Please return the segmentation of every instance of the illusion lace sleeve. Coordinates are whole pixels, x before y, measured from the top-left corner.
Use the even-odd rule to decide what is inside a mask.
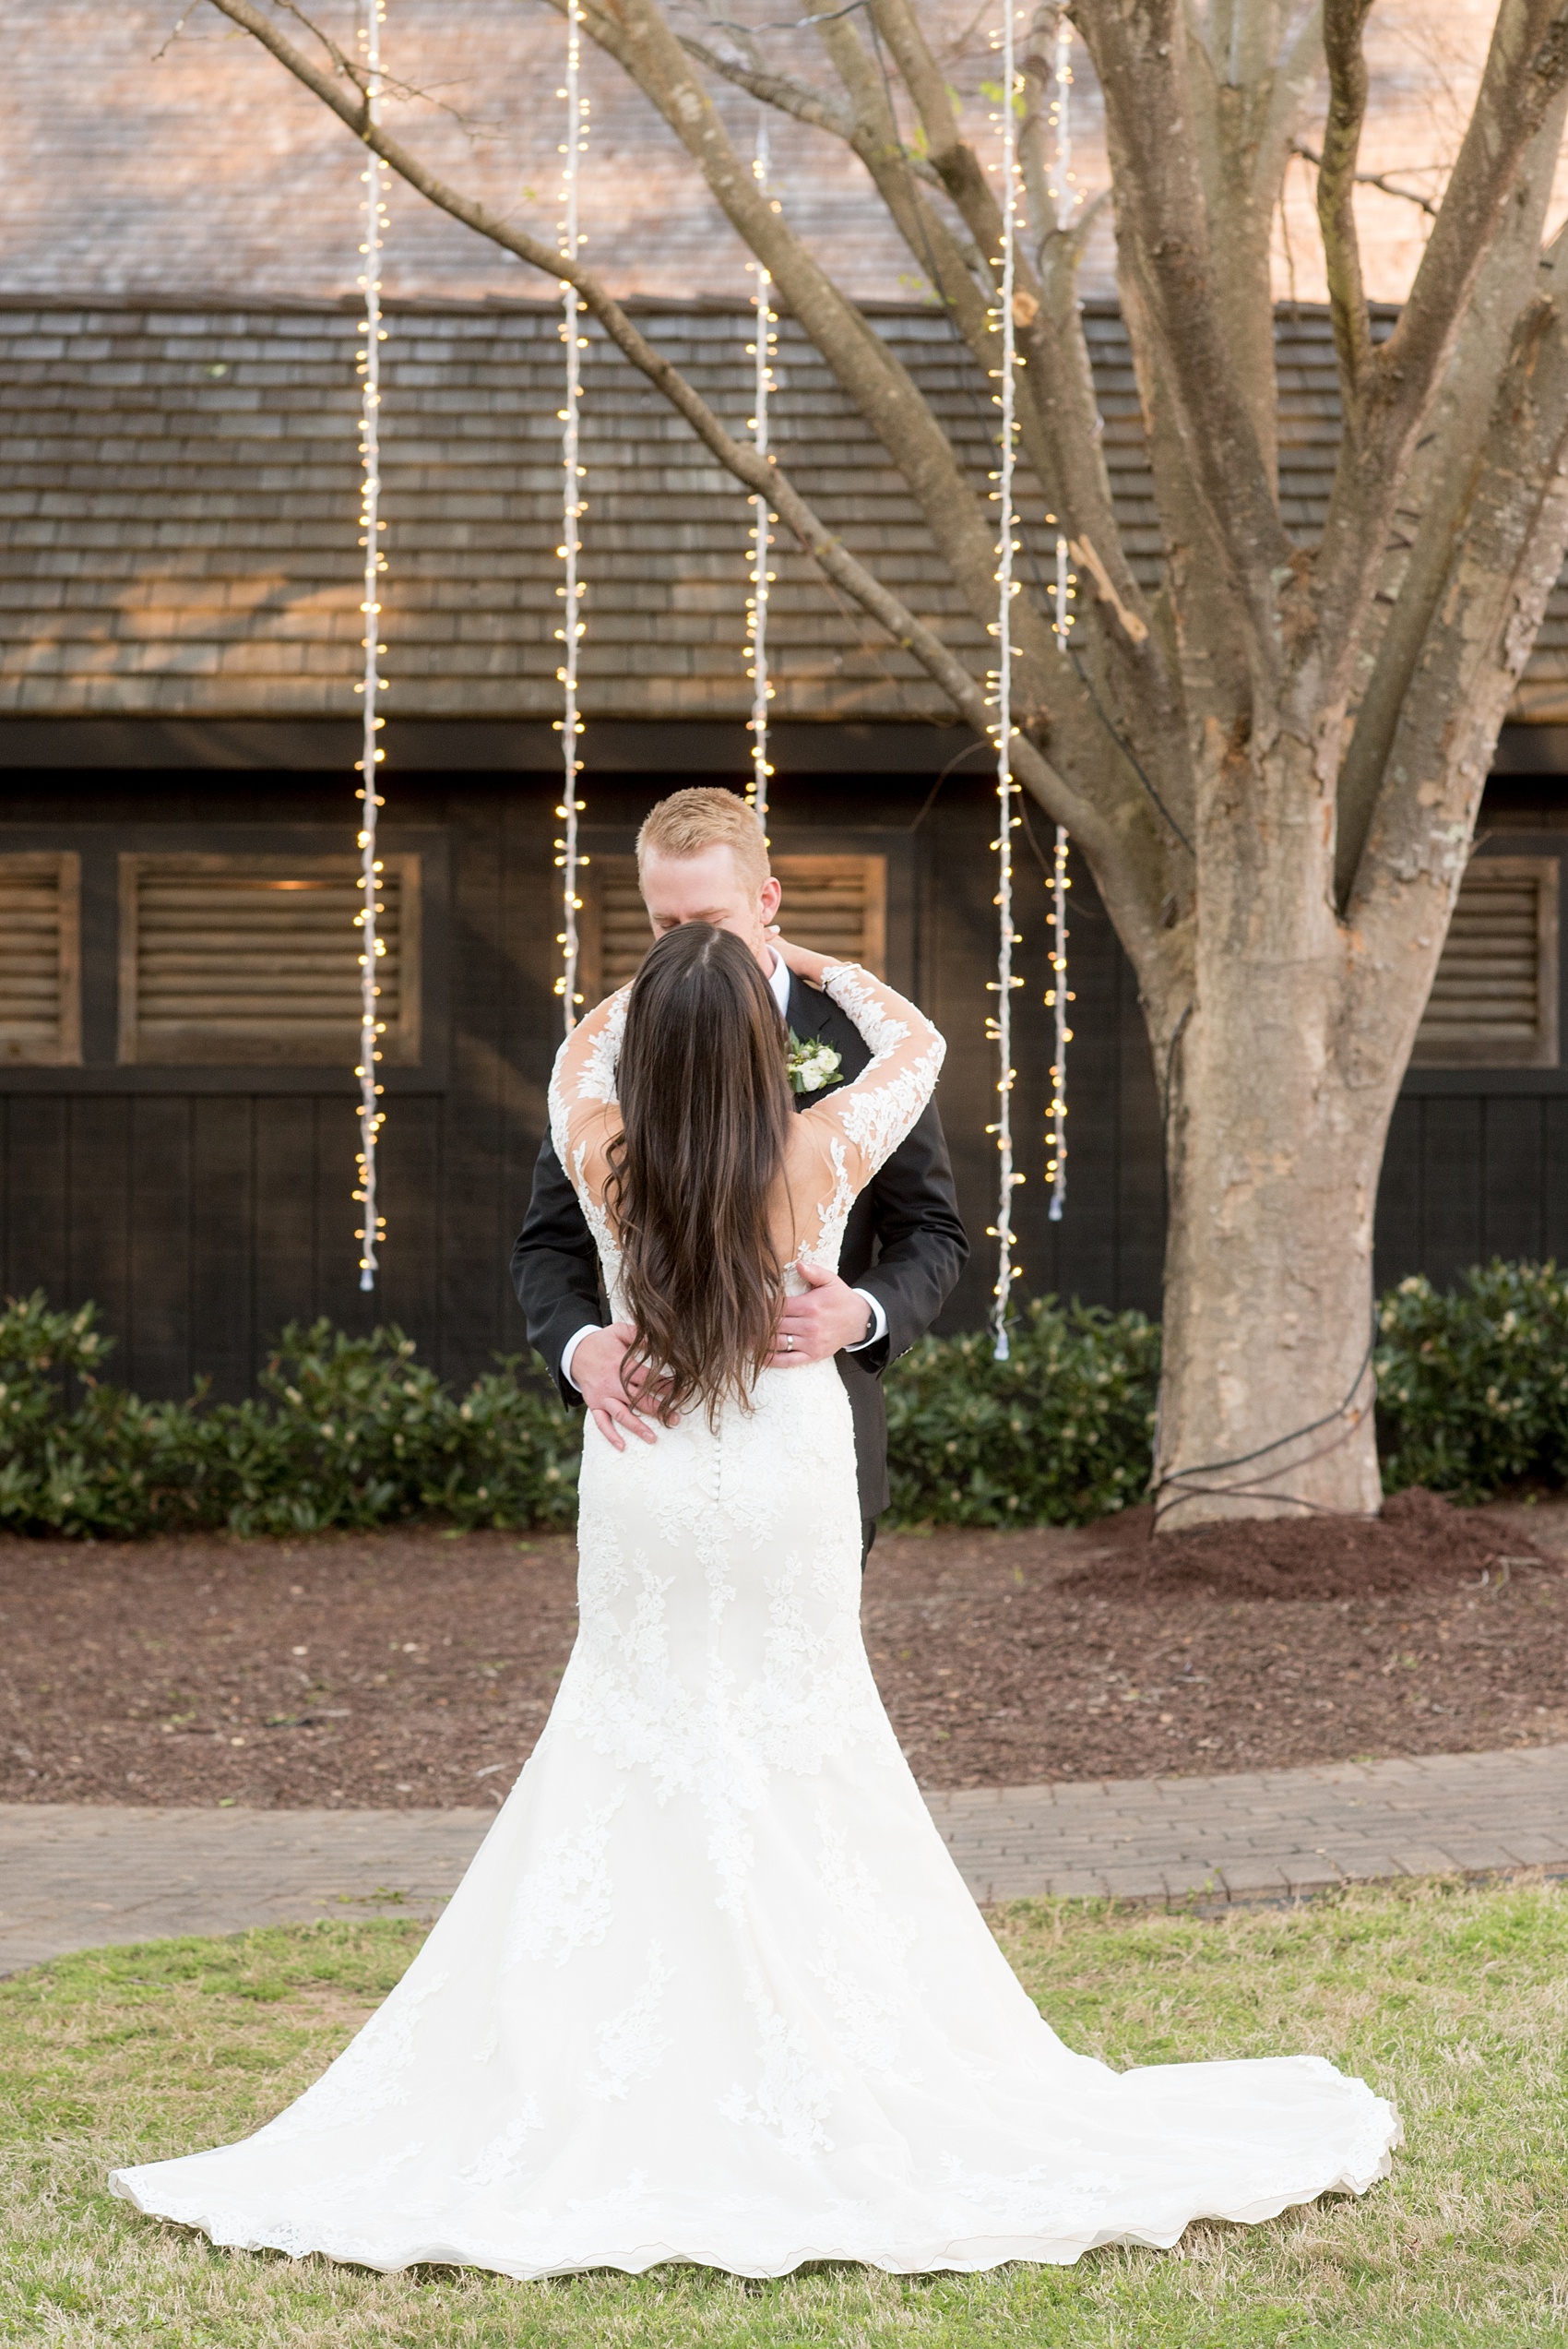
[[[863,1187],[909,1135],[932,1094],[946,1049],[944,1037],[914,1005],[858,965],[836,964],[824,971],[822,987],[854,1023],[873,1054],[861,1076],[802,1112],[802,1122],[843,1147],[832,1150],[835,1164],[854,1192]]]
[[[558,1052],[548,1088],[551,1139],[561,1165],[581,1196],[601,1165],[605,1149],[620,1127],[616,1091],[618,1062],[630,988],[622,988],[581,1019]]]

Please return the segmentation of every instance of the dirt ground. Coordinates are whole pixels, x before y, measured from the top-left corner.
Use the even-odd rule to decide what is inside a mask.
[[[1360,1532],[1246,1529],[1151,1545],[1140,1513],[1087,1530],[882,1537],[866,1575],[865,1624],[873,1665],[899,1736],[921,1783],[938,1788],[1228,1770],[1568,1741],[1568,1501],[1454,1512],[1424,1497]],[[569,1539],[416,1530],[291,1542],[211,1538],[116,1545],[0,1538],[0,1800],[250,1806],[440,1806],[501,1800],[541,1727],[575,1635],[574,1551]]]

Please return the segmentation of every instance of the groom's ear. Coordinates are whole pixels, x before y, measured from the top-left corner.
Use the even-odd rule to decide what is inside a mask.
[[[769,874],[762,888],[759,898],[759,912],[765,928],[776,920],[782,895],[781,887],[777,877]]]

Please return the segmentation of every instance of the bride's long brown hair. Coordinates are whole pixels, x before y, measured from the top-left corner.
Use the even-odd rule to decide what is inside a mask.
[[[627,1359],[645,1364],[670,1382],[663,1421],[700,1401],[712,1423],[727,1396],[749,1409],[752,1386],[773,1353],[782,1298],[782,1266],[768,1232],[767,1199],[783,1163],[792,1114],[780,1016],[755,957],[735,935],[695,921],[668,931],[651,948],[632,986],[619,1062],[618,1089],[623,1131],[611,1147],[607,1201],[622,1252],[622,1286],[638,1335]]]

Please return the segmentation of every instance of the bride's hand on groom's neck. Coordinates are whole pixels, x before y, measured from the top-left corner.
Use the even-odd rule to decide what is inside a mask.
[[[622,1320],[585,1336],[578,1342],[572,1359],[571,1375],[599,1431],[616,1451],[624,1451],[626,1432],[649,1444],[656,1440],[655,1429],[647,1416],[662,1398],[662,1385],[643,1364],[627,1366],[625,1357],[636,1335],[635,1325]]]
[[[824,973],[833,963],[836,959],[794,944],[785,939],[775,925],[767,933],[768,942],[791,972],[814,986],[820,986]]]

